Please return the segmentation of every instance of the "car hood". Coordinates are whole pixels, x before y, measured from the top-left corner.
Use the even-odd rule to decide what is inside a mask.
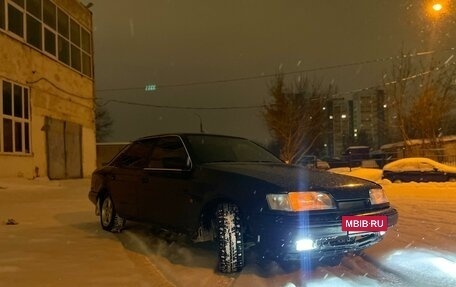
[[[253,179],[276,186],[276,192],[301,191],[307,191],[309,190],[329,192],[337,200],[347,200],[357,198],[369,198],[369,190],[373,188],[381,188],[380,186],[372,182],[362,179],[320,170],[291,165],[271,163],[209,163],[202,166],[208,169],[226,173],[235,174]]]

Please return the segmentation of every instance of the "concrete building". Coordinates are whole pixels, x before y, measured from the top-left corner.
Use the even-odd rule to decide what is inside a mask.
[[[374,149],[378,149],[382,144],[386,143],[387,127],[385,120],[386,120],[386,108],[383,90],[369,90],[360,92],[353,95],[353,109],[351,115],[353,119],[353,128],[351,132],[354,142],[365,145],[368,145]]]
[[[382,145],[389,142],[391,132],[388,125],[387,116],[388,112],[385,105],[384,92],[381,90],[365,90],[352,95],[348,98],[334,98],[328,101],[327,106],[327,119],[329,128],[325,143],[330,157],[340,157],[347,147],[355,145],[367,145],[374,149],[378,149]]]
[[[92,41],[92,14],[83,4],[76,0],[0,0],[0,108],[0,177],[12,177],[21,176],[29,178],[40,176],[47,176],[52,179],[85,177],[90,175],[96,165],[95,123],[94,118],[93,48]]]
[[[351,118],[349,112],[349,107],[348,102],[343,98],[334,98],[327,103],[327,116],[329,131],[326,144],[328,149],[328,153],[330,157],[340,157],[342,153],[349,144],[350,138],[350,122]]]

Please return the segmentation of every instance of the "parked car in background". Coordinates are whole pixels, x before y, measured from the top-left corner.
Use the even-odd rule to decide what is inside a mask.
[[[238,272],[244,267],[244,248],[254,246],[261,256],[284,260],[301,260],[303,255],[318,258],[341,256],[347,253],[361,250],[379,242],[385,232],[352,232],[342,231],[342,215],[386,216],[389,227],[397,223],[397,210],[391,207],[380,185],[361,179],[298,166],[285,164],[268,151],[253,142],[243,138],[202,134],[172,134],[141,138],[128,145],[109,163],[93,173],[89,195],[89,199],[94,203],[102,228],[108,231],[121,231],[127,220],[141,221],[157,225],[165,229],[187,234],[194,242],[215,241],[218,248],[219,270],[225,273]]]
[[[342,153],[342,157],[341,159],[346,162],[346,166],[351,167],[357,167],[362,165],[362,161],[365,160],[369,160],[370,158],[370,147],[368,146],[350,146]]]
[[[322,160],[313,155],[305,155],[301,157],[297,164],[300,165],[308,167],[326,170],[330,168],[328,162]]]
[[[456,181],[456,167],[446,165],[427,158],[415,157],[413,158],[405,158],[397,160],[387,164],[383,168],[383,178],[395,183],[404,182],[437,182]]]

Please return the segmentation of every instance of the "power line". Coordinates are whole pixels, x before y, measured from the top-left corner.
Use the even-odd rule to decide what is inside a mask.
[[[161,105],[153,104],[127,101],[117,100],[109,100],[100,105],[103,106],[114,103],[136,106],[156,108],[163,109],[186,110],[236,110],[257,109],[266,107],[267,105],[263,104],[263,105],[236,106],[216,107],[206,107],[184,106]],[[336,98],[361,92],[371,90],[378,89],[382,87],[386,87],[405,81],[413,80],[426,75],[430,74],[431,72],[439,70],[443,66],[450,64],[448,60],[441,66],[437,66],[436,68],[416,74],[405,77],[401,79],[383,83],[382,85],[377,85],[339,93],[332,94],[330,97],[332,98]],[[451,64],[455,64],[453,61]],[[452,57],[448,58],[451,59]]]
[[[288,75],[304,73],[313,72],[343,68],[352,66],[356,66],[366,64],[378,63],[385,62],[406,57],[426,56],[432,54],[451,51],[455,51],[455,48],[451,47],[446,49],[439,50],[435,50],[412,53],[406,55],[386,57],[387,58],[380,58],[372,60],[367,60],[350,63],[341,64],[319,67],[281,73],[284,75]],[[158,84],[155,85],[157,89],[161,89],[183,87],[202,85],[220,84],[223,83],[244,81],[275,77],[278,74],[274,73],[275,74],[266,74],[254,76],[239,77],[235,78],[227,79],[212,80],[202,81],[197,81],[184,83]],[[145,87],[126,87],[124,88],[115,88],[99,89],[95,92],[123,91],[145,90]]]
[[[181,106],[160,105],[144,103],[126,101],[118,100],[109,100],[104,103],[100,106],[104,106],[110,103],[115,103],[136,106],[148,107],[166,109],[189,110],[223,110],[244,109],[254,109],[263,108],[265,105],[240,106],[215,107],[203,107]]]
[[[50,80],[48,78],[42,77],[34,81],[27,81],[26,83],[30,85],[35,84],[41,81],[44,81],[48,83],[56,89],[73,97],[85,100],[92,101],[93,101],[93,98],[91,97],[85,97],[78,94],[73,93],[66,90],[60,87],[55,84]]]

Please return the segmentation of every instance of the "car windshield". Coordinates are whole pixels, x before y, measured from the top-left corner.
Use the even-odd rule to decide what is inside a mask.
[[[199,163],[224,162],[269,162],[280,163],[283,162],[268,151],[260,146],[248,140],[240,138],[236,138],[204,135],[192,135],[187,137],[189,145],[189,148],[196,159]]]

